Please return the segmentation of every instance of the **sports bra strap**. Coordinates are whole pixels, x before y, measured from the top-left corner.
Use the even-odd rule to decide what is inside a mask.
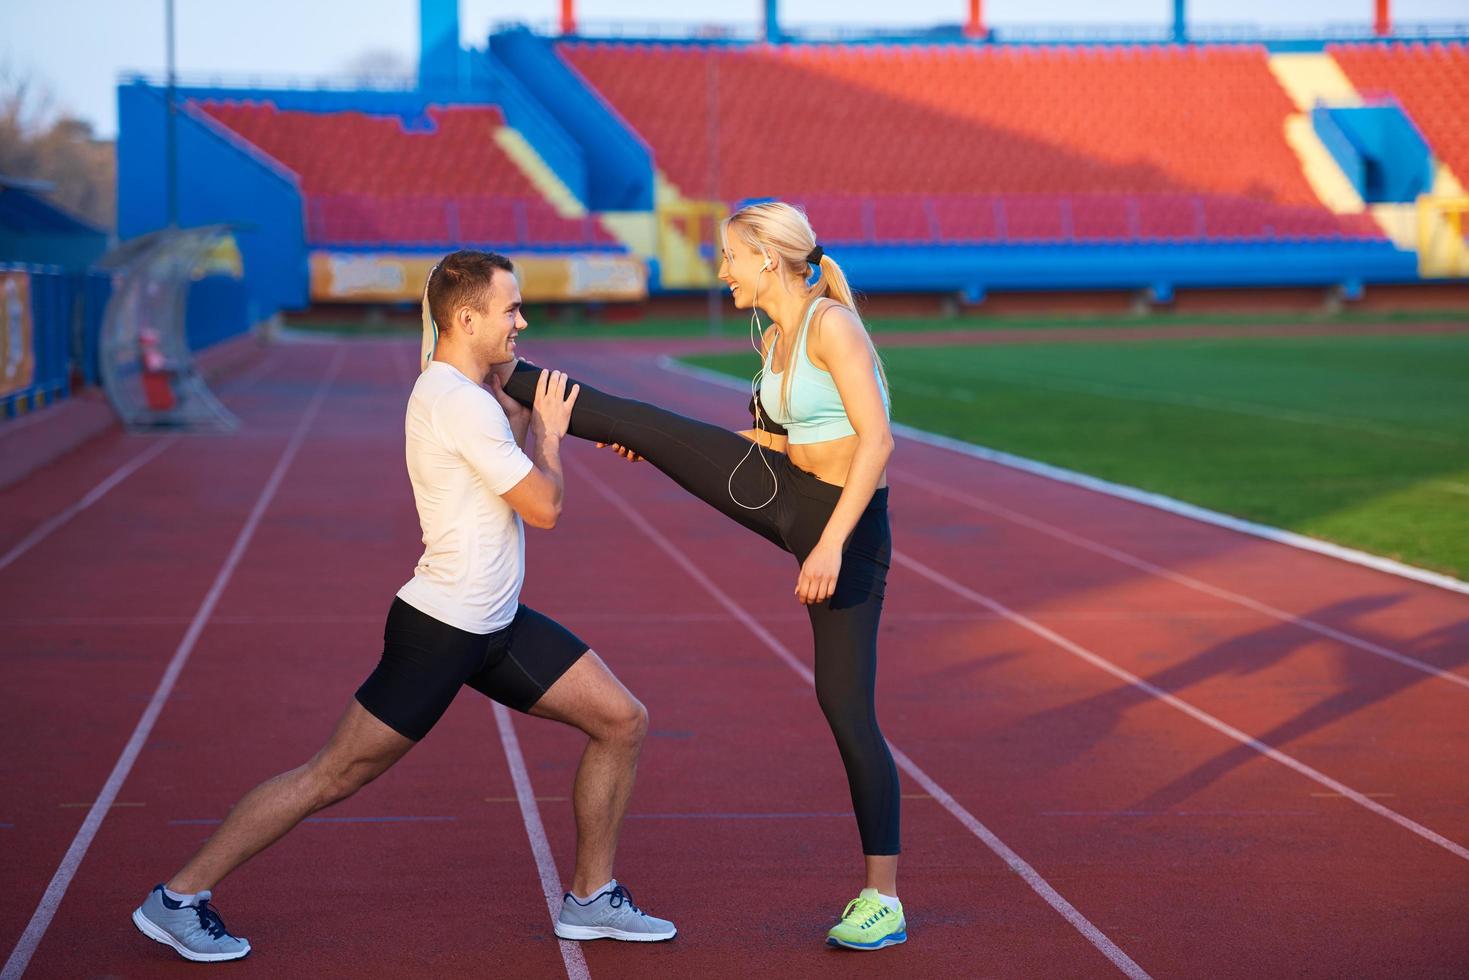
[[[793,345],[799,342],[800,355],[808,365],[817,370],[811,361],[807,349],[807,331],[820,301],[829,297],[817,297],[809,302],[805,313],[801,321],[800,326],[792,338]],[[765,367],[768,369],[774,350],[774,344],[766,350]],[[792,351],[788,350],[786,370],[789,370]]]

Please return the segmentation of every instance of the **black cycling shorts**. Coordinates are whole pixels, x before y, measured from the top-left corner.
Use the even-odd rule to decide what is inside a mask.
[[[521,604],[511,625],[489,634],[471,633],[441,622],[395,597],[384,628],[384,649],[379,664],[355,694],[358,702],[379,720],[414,742],[422,739],[440,719],[462,686],[468,686],[506,706],[527,713],[551,687],[590,647],[557,622]]]

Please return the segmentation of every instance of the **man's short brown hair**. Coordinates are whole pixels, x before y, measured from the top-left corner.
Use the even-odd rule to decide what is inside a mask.
[[[500,270],[513,274],[514,268],[510,259],[498,253],[469,250],[459,250],[444,257],[431,273],[427,290],[430,312],[440,332],[449,329],[455,312],[461,307],[467,306],[485,313],[495,271]]]

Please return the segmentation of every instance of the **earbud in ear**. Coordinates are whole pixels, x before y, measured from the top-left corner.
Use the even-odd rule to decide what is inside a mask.
[[[767,270],[773,270],[774,266],[774,259],[767,253],[762,252],[765,256],[765,262],[762,267],[762,271]]]

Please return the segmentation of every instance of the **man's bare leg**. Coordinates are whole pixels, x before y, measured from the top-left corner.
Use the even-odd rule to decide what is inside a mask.
[[[379,721],[353,699],[325,747],[305,765],[272,778],[248,793],[230,812],[218,830],[166,885],[171,892],[189,894],[212,889],[225,877],[256,854],[275,842],[308,816],[348,797],[388,769],[416,744]]]
[[[531,715],[553,719],[580,729],[590,737],[574,779],[573,804],[577,829],[577,858],[571,885],[572,893],[584,897],[611,879],[618,839],[635,780],[637,761],[648,724],[646,708],[626,689],[594,652],[589,651],[553,685],[530,711]]]

